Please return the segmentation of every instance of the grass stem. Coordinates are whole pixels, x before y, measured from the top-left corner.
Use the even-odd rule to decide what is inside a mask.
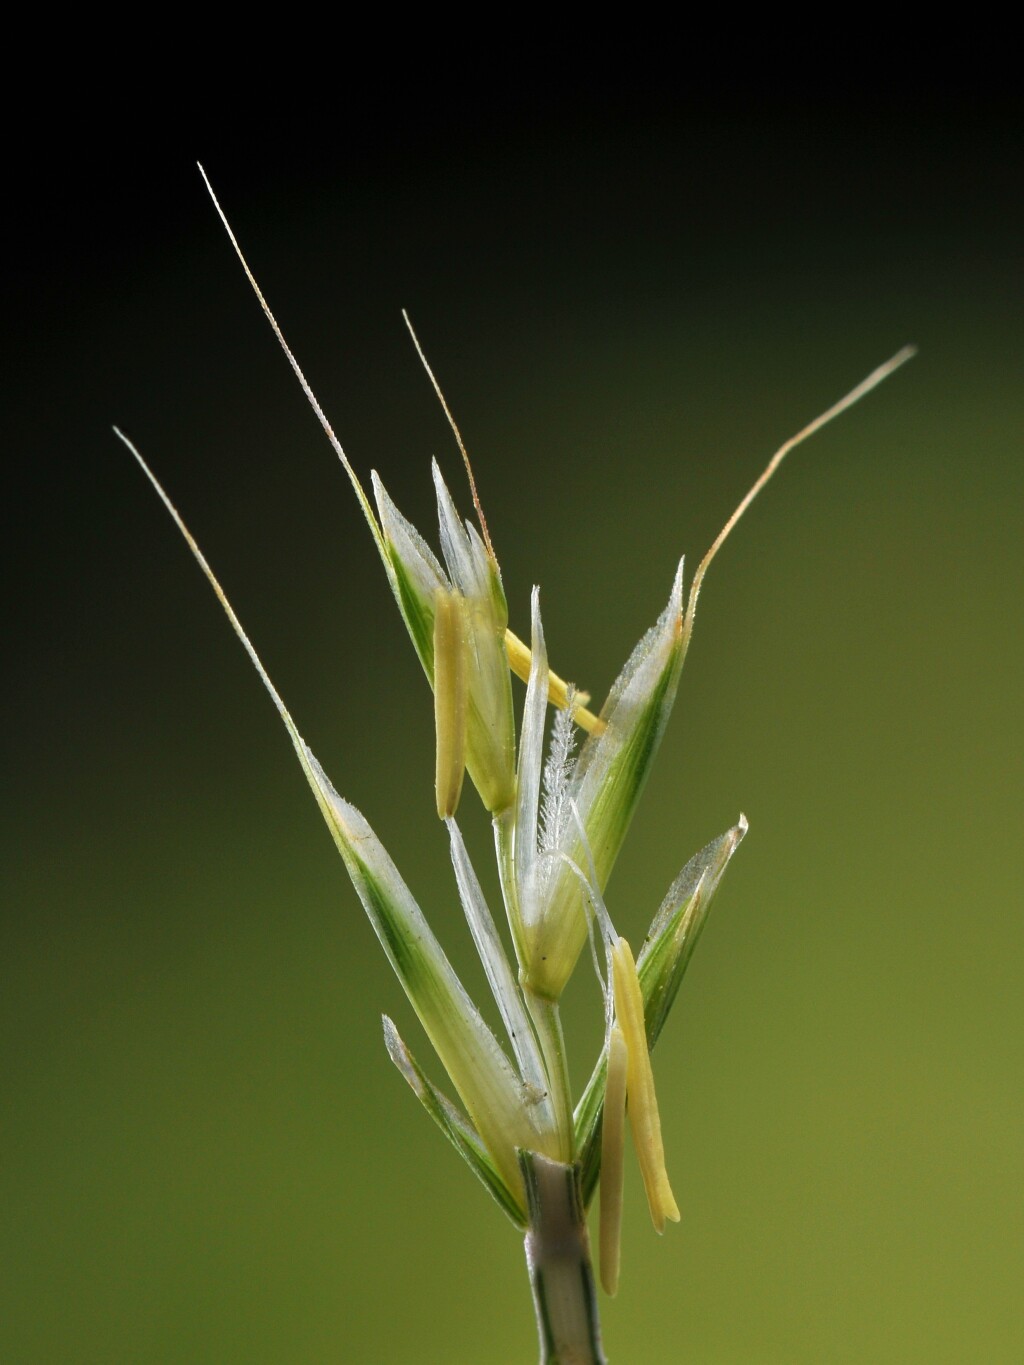
[[[540,1365],[607,1365],[602,1345],[588,1235],[580,1187],[578,1166],[555,1162],[536,1152],[520,1151],[519,1160],[527,1194],[529,1224],[525,1239],[525,1250],[535,1307],[540,1345]]]

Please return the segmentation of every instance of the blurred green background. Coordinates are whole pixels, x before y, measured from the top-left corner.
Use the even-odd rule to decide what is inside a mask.
[[[536,1350],[520,1242],[435,1132],[384,1055],[378,1016],[387,1010],[424,1062],[428,1051],[347,882],[272,707],[168,518],[108,428],[116,421],[137,442],[192,526],[313,749],[381,835],[477,993],[432,793],[431,702],[348,486],[256,308],[191,164],[200,154],[287,334],[359,472],[378,468],[399,505],[433,539],[429,456],[436,454],[467,509],[458,457],[399,318],[408,307],[469,444],[517,629],[527,630],[530,585],[540,583],[553,665],[600,697],[666,599],[678,555],[695,563],[775,446],[908,340],[921,346],[914,363],[794,456],[747,516],[709,575],[672,725],[608,895],[613,918],[636,942],[681,863],[744,811],[751,822],[655,1059],[670,1168],[684,1220],[658,1242],[631,1173],[620,1298],[603,1306],[612,1362],[1009,1362],[1023,1359],[1021,781],[1022,229],[1020,108],[590,101],[497,99],[471,118],[451,106],[309,140],[287,123],[262,137],[156,141],[141,158],[72,141],[45,191],[43,209],[75,203],[75,229],[33,207],[5,270],[14,333],[4,425],[10,467],[5,687],[0,1164],[0,1359],[26,1365],[530,1361]],[[584,961],[569,1004],[581,1077],[598,1043],[597,994]],[[462,826],[484,865],[490,836],[475,800],[465,799]]]

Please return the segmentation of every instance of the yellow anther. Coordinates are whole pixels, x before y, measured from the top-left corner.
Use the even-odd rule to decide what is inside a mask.
[[[680,1215],[666,1172],[660,1121],[646,1036],[642,995],[633,955],[627,941],[620,937],[612,951],[613,979],[616,1016],[624,1036],[628,1053],[627,1088],[630,1122],[653,1223],[659,1235],[663,1232],[666,1219],[678,1222]]]
[[[600,1192],[599,1249],[601,1283],[607,1294],[615,1296],[619,1281],[623,1188],[628,1050],[622,1030],[617,1024],[612,1027],[609,1041],[605,1093],[602,1122],[602,1146]]]
[[[531,652],[528,646],[507,628],[505,634],[505,647],[511,671],[523,681],[529,682],[531,664]],[[601,734],[606,727],[604,722],[596,715],[587,709],[585,703],[590,700],[590,694],[576,689],[572,718],[582,729],[592,734]],[[549,669],[548,682],[548,699],[551,704],[563,710],[568,709],[570,685]]]
[[[459,594],[438,589],[435,595],[434,634],[434,702],[436,741],[435,789],[438,815],[443,819],[454,814],[459,804],[465,766],[468,705],[468,667],[464,601]]]

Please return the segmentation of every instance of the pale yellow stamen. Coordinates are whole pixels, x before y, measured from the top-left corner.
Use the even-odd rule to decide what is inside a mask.
[[[643,1001],[634,959],[627,940],[620,937],[612,951],[613,977],[616,1017],[622,1029],[628,1051],[627,1084],[629,1118],[653,1223],[659,1235],[663,1232],[666,1219],[678,1222],[680,1215],[666,1172],[660,1121],[645,1030]]]
[[[510,630],[506,628],[505,637],[506,652],[511,671],[523,681],[529,682],[531,667],[531,652],[528,646]],[[574,690],[575,703],[572,714],[573,721],[590,734],[602,734],[606,727],[604,721],[586,708],[585,703],[590,700],[590,693]],[[570,685],[549,669],[548,680],[548,701],[561,710],[568,710]]]
[[[608,1050],[605,1096],[602,1114],[602,1143],[599,1230],[599,1255],[601,1283],[607,1294],[613,1297],[617,1292],[619,1281],[623,1189],[628,1050],[621,1027],[616,1024],[611,1031]]]
[[[434,702],[436,741],[435,789],[438,815],[443,819],[454,815],[459,803],[465,766],[468,701],[468,668],[464,603],[460,595],[438,589],[435,595],[434,638]]]

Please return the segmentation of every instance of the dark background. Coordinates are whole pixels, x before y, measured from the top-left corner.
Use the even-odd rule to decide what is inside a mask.
[[[656,1059],[669,1163],[684,1220],[658,1244],[631,1175],[620,1298],[603,1309],[610,1358],[653,1362],[1014,1361],[1021,1357],[1021,662],[1021,108],[1000,91],[817,80],[783,97],[752,86],[512,86],[441,79],[408,89],[382,69],[377,94],[356,96],[336,70],[330,97],[203,112],[138,103],[144,72],[94,93],[54,141],[19,140],[6,168],[14,196],[5,261],[7,522],[3,892],[0,1357],[28,1362],[522,1361],[533,1355],[533,1330],[518,1240],[440,1141],[382,1052],[378,1014],[389,1011],[424,1062],[428,1052],[347,883],[269,703],[166,515],[109,429],[115,421],[139,444],[197,535],[305,734],[339,787],[373,822],[478,995],[432,803],[431,702],[349,490],[243,280],[192,163],[201,157],[277,315],[360,474],[376,466],[402,510],[433,540],[429,458],[436,453],[464,507],[460,463],[399,318],[408,307],[467,439],[519,632],[539,581],[553,664],[600,697],[666,599],[678,554],[694,565],[774,447],[908,340],[921,346],[914,363],[794,456],[746,518],[709,576],[673,724],[608,895],[612,917],[635,942],[684,859],[745,811],[751,823]],[[585,963],[569,999],[575,1064],[585,1075],[601,1027]],[[470,798],[461,823],[484,864],[487,824]]]

